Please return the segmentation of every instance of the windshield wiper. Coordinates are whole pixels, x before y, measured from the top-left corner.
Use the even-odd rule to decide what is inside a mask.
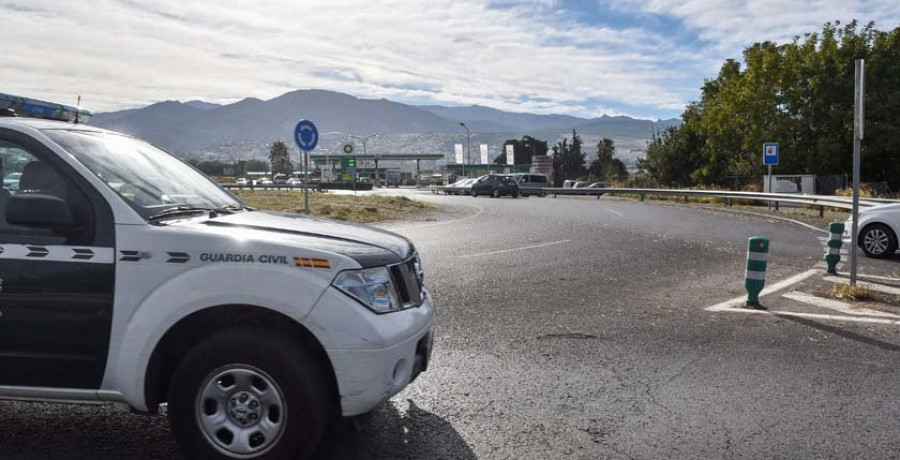
[[[195,206],[179,205],[165,210],[153,215],[152,215],[147,219],[151,221],[182,214],[185,214],[209,212],[213,218],[220,210],[215,208]]]
[[[217,211],[225,212],[230,214],[239,211],[255,211],[255,208],[244,205],[235,204],[232,204],[216,208],[216,212]]]

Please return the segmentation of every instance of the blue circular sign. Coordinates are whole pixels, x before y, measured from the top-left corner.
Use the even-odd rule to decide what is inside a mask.
[[[310,151],[315,149],[318,143],[319,137],[318,131],[315,125],[310,120],[300,120],[296,126],[294,132],[294,139],[299,148],[304,151]]]

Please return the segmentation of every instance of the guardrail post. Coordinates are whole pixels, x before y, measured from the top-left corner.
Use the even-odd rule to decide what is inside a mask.
[[[819,216],[820,218],[824,218],[824,211],[825,207],[824,206],[820,206],[819,209]]]
[[[727,198],[727,205],[729,206],[733,206],[733,199],[731,198]]]
[[[778,211],[779,211],[779,202],[777,201],[775,201],[775,210]]]
[[[640,200],[641,202],[645,201],[645,194],[641,193],[643,194],[640,194]]]
[[[759,296],[765,285],[765,280],[769,247],[769,240],[762,237],[750,237],[748,243],[747,262],[745,276],[745,287],[748,293],[748,299],[746,305],[753,308],[760,308]]]
[[[842,238],[845,226],[842,222],[833,222],[828,225],[829,237],[826,252],[824,259],[827,265],[827,273],[831,275],[837,275],[836,265],[841,261],[840,250],[843,243]]]

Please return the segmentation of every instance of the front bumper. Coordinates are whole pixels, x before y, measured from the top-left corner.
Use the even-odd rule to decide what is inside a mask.
[[[305,322],[323,345],[331,362],[337,382],[342,414],[348,416],[363,414],[372,410],[406,387],[428,368],[433,344],[433,308],[431,295],[427,295],[421,306],[378,316],[336,289],[329,289],[322,297]]]

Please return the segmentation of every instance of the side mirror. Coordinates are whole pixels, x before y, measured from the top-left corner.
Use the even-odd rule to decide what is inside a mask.
[[[15,225],[50,229],[58,232],[72,229],[77,225],[70,209],[65,201],[55,196],[36,194],[19,194],[9,197],[5,209],[5,217],[8,223]]]

